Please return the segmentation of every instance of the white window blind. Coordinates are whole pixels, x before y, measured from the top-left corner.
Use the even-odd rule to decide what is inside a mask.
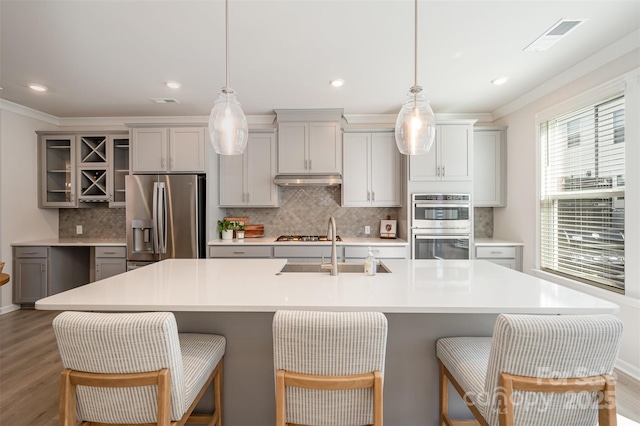
[[[563,115],[540,124],[541,148],[540,252],[541,268],[549,272],[620,292],[624,291],[625,266],[624,251],[624,195],[625,185],[624,96],[617,96]]]

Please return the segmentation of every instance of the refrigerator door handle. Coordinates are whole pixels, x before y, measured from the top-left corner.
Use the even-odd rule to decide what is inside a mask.
[[[158,211],[158,218],[159,226],[158,226],[160,238],[159,237],[160,243],[159,251],[162,255],[166,253],[167,243],[167,203],[166,188],[165,183],[161,182],[162,183],[158,183],[158,192],[159,196]]]
[[[158,210],[158,196],[159,192],[158,187],[158,183],[154,181],[153,192],[152,222],[153,226],[153,253],[159,253],[159,234],[158,236],[159,231]]]

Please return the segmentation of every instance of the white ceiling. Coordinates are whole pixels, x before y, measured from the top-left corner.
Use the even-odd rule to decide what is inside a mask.
[[[0,0],[0,98],[60,117],[207,116],[225,80],[225,52],[224,4],[223,0],[198,1],[64,1]],[[246,115],[272,114],[275,108],[344,108],[345,114],[396,114],[413,82],[413,0],[230,0],[230,86],[236,91]],[[640,1],[601,0],[597,1],[453,1],[421,0],[419,4],[419,80],[436,113],[493,113],[620,39],[640,36]],[[529,52],[522,49],[562,18],[588,18],[547,52]],[[26,85],[36,82],[50,88],[43,94],[34,93]],[[149,98],[172,97],[180,104],[154,104]],[[169,79],[183,83],[180,90],[170,90],[162,84]],[[347,83],[339,89],[329,86],[329,79],[342,78]],[[508,75],[508,84],[493,87],[491,79]]]

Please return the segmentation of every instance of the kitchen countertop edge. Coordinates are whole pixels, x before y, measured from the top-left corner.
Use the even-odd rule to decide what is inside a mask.
[[[126,240],[118,238],[53,238],[51,239],[35,240],[31,241],[15,242],[10,243],[12,247],[35,246],[111,246],[126,247]]]
[[[208,246],[221,246],[244,245],[271,245],[282,246],[286,245],[305,246],[331,245],[330,241],[324,242],[314,241],[316,242],[293,241],[289,242],[283,241],[276,241],[277,237],[261,237],[259,238],[246,238],[242,240],[235,239],[230,241],[218,239],[212,240],[207,243]],[[404,246],[410,245],[407,240],[399,239],[363,238],[359,237],[341,237],[342,241],[336,242],[337,245],[374,246],[385,246],[389,245]]]

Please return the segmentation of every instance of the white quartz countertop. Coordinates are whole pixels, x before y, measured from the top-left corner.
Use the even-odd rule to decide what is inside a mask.
[[[507,245],[514,246],[523,246],[525,243],[508,240],[497,238],[475,238],[473,243],[477,246],[503,246]]]
[[[331,241],[321,242],[317,241],[313,242],[295,241],[276,241],[277,237],[261,237],[257,238],[246,238],[239,240],[222,240],[220,239],[208,241],[208,246],[249,245],[293,245],[300,246],[305,245],[310,246],[327,245],[331,245]],[[406,246],[410,243],[406,240],[400,239],[369,238],[347,237],[340,237],[343,239],[335,244],[339,245],[376,246],[389,246],[391,245]]]
[[[59,310],[238,312],[274,312],[280,309],[326,310],[339,311],[379,311],[387,313],[517,313],[550,314],[613,313],[620,309],[615,304],[550,282],[481,260],[387,260],[383,262],[392,272],[370,276],[359,273],[342,273],[336,277],[325,273],[279,273],[287,259],[169,259],[42,299],[36,302],[36,309]]]
[[[126,239],[102,238],[54,238],[52,239],[48,239],[19,242],[14,242],[10,245],[16,247],[21,246],[122,246],[126,247]]]

